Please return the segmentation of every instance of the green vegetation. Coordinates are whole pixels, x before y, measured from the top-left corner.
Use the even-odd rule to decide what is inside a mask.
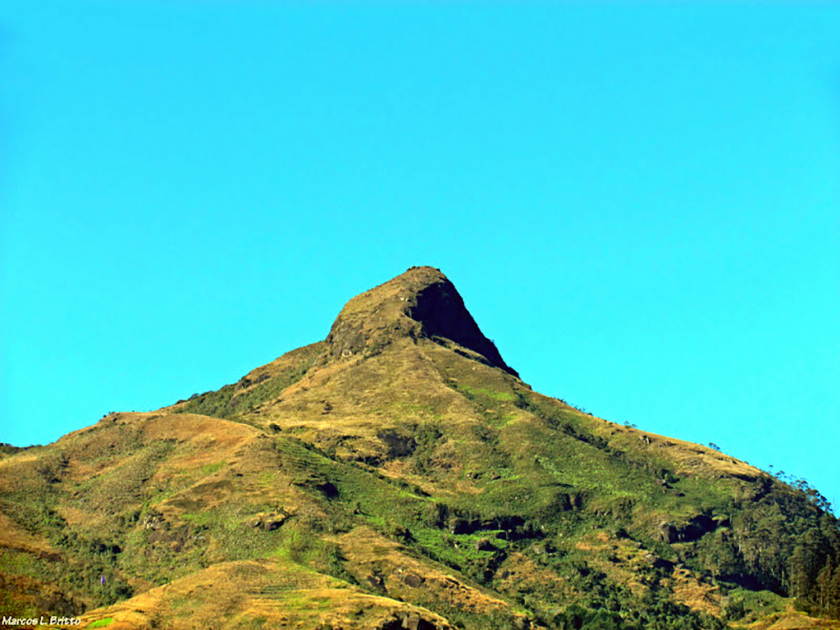
[[[407,627],[406,606],[442,615],[459,628],[521,630],[530,621],[550,629],[715,630],[789,614],[792,606],[813,615],[840,618],[840,529],[824,498],[804,481],[769,476],[712,448],[678,442],[607,422],[531,390],[508,370],[490,366],[469,348],[486,347],[463,321],[435,322],[433,330],[454,326],[465,346],[429,333],[427,324],[410,319],[434,274],[425,270],[403,281],[383,285],[349,304],[326,341],[288,354],[233,384],[186,401],[175,410],[151,414],[110,414],[94,427],[47,446],[7,454],[0,461],[0,511],[10,522],[9,532],[0,531],[0,577],[14,586],[3,610],[31,611],[33,584],[44,584],[62,595],[41,607],[104,608],[89,627],[120,621],[121,610],[106,606],[162,584],[184,583],[206,574],[220,597],[236,587],[232,574],[242,570],[248,585],[264,580],[228,606],[241,628],[279,625],[270,605],[241,610],[239,601],[254,596],[300,613],[300,628],[328,627],[325,616],[340,608],[359,620],[378,618],[374,627]],[[159,627],[200,613],[193,585],[139,606]]]
[[[217,472],[227,466],[227,461],[221,461],[216,463],[208,464],[202,466],[201,470],[204,475],[209,475]]]
[[[313,365],[318,355],[319,346],[316,344],[289,354],[297,355],[291,365],[274,376],[266,371],[261,374],[253,381],[246,376],[237,383],[224,386],[220,389],[192,397],[176,412],[183,413],[192,413],[228,419],[237,419],[253,410],[261,404],[278,396],[287,388],[302,379]]]
[[[0,442],[0,457],[7,455],[12,455],[23,451],[29,449],[34,448],[33,446],[23,447],[17,447],[7,443]]]

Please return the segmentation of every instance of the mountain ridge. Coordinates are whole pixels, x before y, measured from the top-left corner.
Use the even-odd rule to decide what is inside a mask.
[[[351,356],[360,352],[376,352],[399,336],[437,338],[448,339],[482,356],[488,364],[517,376],[516,372],[505,363],[494,343],[483,335],[455,287],[440,270],[432,267],[411,267],[404,273],[351,299],[338,315],[326,340],[332,358]]]
[[[325,340],[291,351],[226,386],[148,413],[115,413],[50,445],[7,454],[0,461],[0,576],[4,609],[21,615],[52,611],[82,615],[84,623],[107,623],[114,628],[271,627],[448,630],[452,628],[623,628],[645,630],[794,627],[837,628],[838,623],[808,615],[840,616],[840,535],[836,519],[811,495],[714,449],[612,423],[533,391],[504,360],[470,315],[453,284],[436,268],[417,267],[348,301]]]

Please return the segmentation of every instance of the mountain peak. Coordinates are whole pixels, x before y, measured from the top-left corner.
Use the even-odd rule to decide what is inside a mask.
[[[478,354],[489,364],[517,376],[516,372],[505,363],[493,342],[483,335],[454,285],[438,268],[423,266],[411,268],[391,280],[353,298],[346,304],[336,319],[327,338],[328,355],[332,358],[375,354],[397,339],[408,337],[412,339],[427,338],[440,343],[448,340]]]

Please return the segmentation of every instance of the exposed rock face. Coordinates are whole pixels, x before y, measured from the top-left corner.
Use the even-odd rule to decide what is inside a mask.
[[[728,520],[715,520],[707,515],[701,514],[684,523],[676,523],[662,522],[659,527],[658,534],[658,539],[669,544],[679,542],[689,542],[698,540],[707,533],[713,531],[720,525],[724,523],[728,524]]]
[[[287,514],[275,512],[263,512],[254,515],[247,520],[246,523],[250,528],[260,528],[266,531],[274,531],[282,526],[288,517]]]
[[[416,293],[416,304],[408,310],[408,317],[421,323],[424,334],[430,337],[440,337],[448,339],[485,357],[491,365],[499,367],[512,374],[517,373],[505,363],[495,345],[483,335],[478,326],[466,308],[462,298],[452,283],[440,273],[440,279]]]
[[[376,354],[395,340],[407,337],[413,339],[424,337],[442,343],[449,341],[477,354],[488,364],[518,376],[516,372],[505,363],[493,342],[486,338],[465,306],[462,298],[453,284],[439,270],[429,267],[414,267],[390,281],[354,298],[344,307],[333,325],[327,340],[327,355],[329,359],[359,355],[369,356]]]
[[[396,617],[383,621],[377,630],[438,630],[439,626],[421,617],[417,613],[402,617]]]

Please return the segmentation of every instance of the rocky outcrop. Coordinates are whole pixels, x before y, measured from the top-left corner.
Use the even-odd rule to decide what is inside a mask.
[[[369,356],[377,354],[397,339],[409,338],[413,339],[426,338],[441,343],[453,342],[483,358],[485,363],[517,376],[516,372],[505,363],[494,343],[485,337],[469,312],[456,288],[440,270],[429,267],[414,267],[390,281],[352,299],[343,309],[335,321],[327,338],[326,358],[330,360],[360,355]]]

